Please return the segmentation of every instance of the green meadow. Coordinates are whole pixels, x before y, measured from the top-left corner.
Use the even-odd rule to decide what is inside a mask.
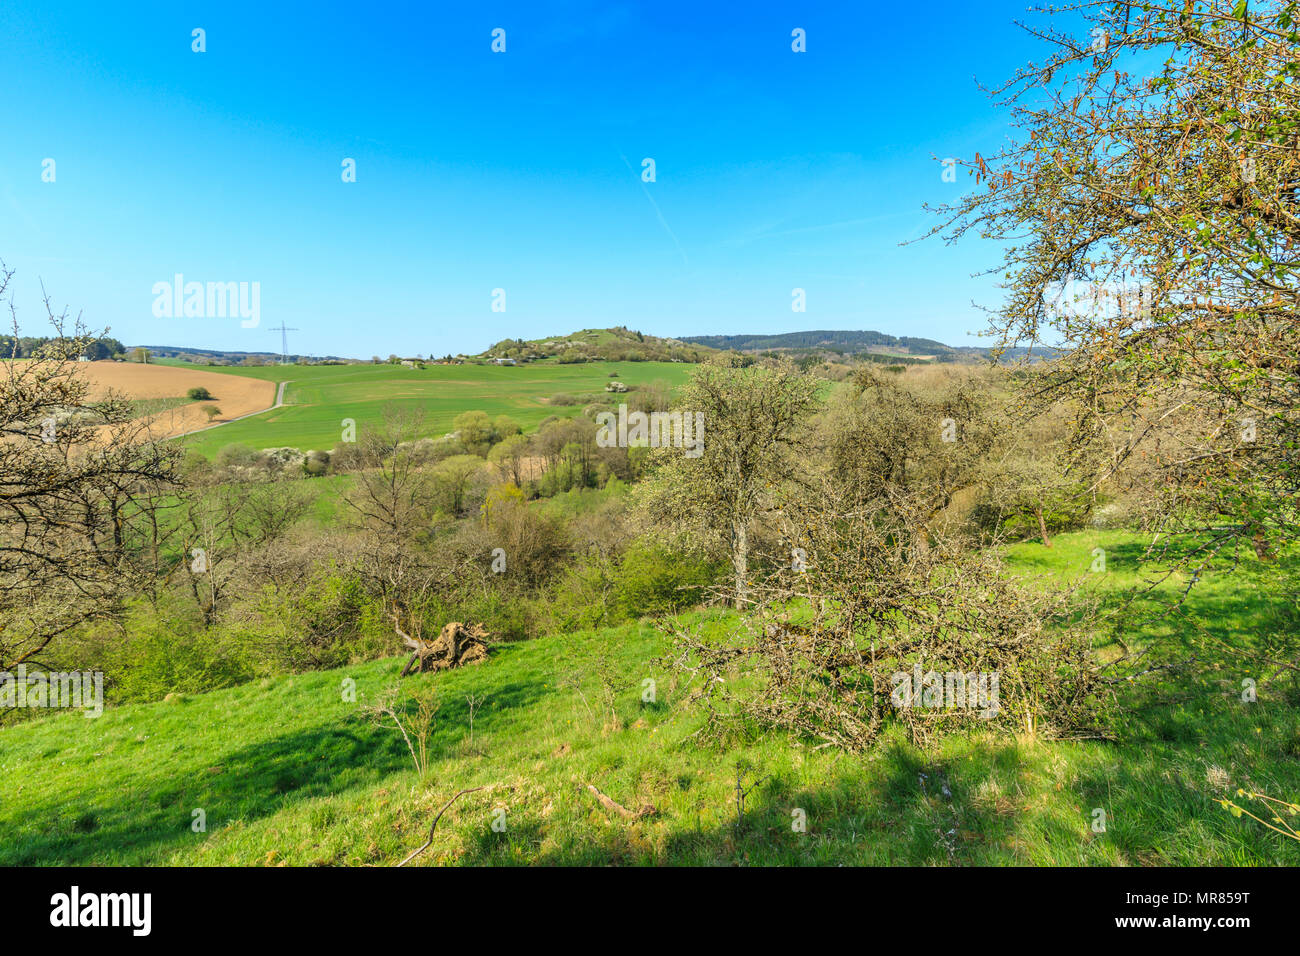
[[[395,682],[400,658],[262,681],[203,695],[109,708],[99,719],[63,713],[0,730],[0,771],[11,784],[0,793],[0,864],[393,865],[425,841],[432,816],[461,788],[490,788],[464,796],[448,810],[418,864],[800,864],[1299,865],[1300,846],[1216,804],[1242,787],[1293,799],[1300,790],[1300,736],[1295,685],[1267,684],[1251,704],[1239,697],[1246,650],[1215,651],[1204,631],[1249,649],[1258,634],[1295,621],[1294,599],[1277,583],[1297,570],[1293,554],[1279,568],[1229,556],[1207,569],[1179,611],[1145,601],[1121,612],[1114,638],[1132,646],[1156,636],[1195,644],[1211,669],[1197,676],[1163,678],[1160,695],[1120,687],[1116,740],[1056,741],[983,733],[955,736],[925,751],[892,734],[865,756],[850,756],[778,733],[719,741],[700,738],[701,714],[662,662],[666,641],[651,621],[498,646],[484,665],[407,679],[410,687],[432,687],[440,704],[429,739],[429,769],[419,775],[394,724],[367,719],[362,708]],[[1010,548],[1011,567],[1050,586],[1080,581],[1119,610],[1118,598],[1142,581],[1137,567],[1144,539],[1127,533],[1087,531],[1060,535],[1050,550],[1031,542]],[[685,619],[719,630],[732,620],[728,612],[702,610]],[[630,819],[599,804],[589,784],[636,815]],[[1106,573],[1090,572],[1097,546],[1107,553]],[[1185,578],[1160,584],[1163,599],[1185,588]],[[741,816],[736,811],[736,777],[747,792]],[[357,702],[344,699],[345,680],[355,681]],[[645,701],[646,679],[655,680],[655,700]]]
[[[567,364],[540,362],[517,366],[473,365],[430,365],[418,370],[395,365],[288,366],[239,367],[201,366],[205,371],[254,377],[275,382],[287,381],[283,407],[180,439],[188,446],[210,456],[227,444],[237,443],[259,448],[290,446],[305,450],[333,448],[340,441],[344,419],[353,419],[359,428],[381,421],[386,404],[416,405],[425,411],[427,436],[439,436],[451,430],[454,417],[465,411],[482,410],[492,417],[508,415],[529,431],[548,416],[570,417],[581,410],[582,404],[552,405],[547,402],[558,393],[578,397],[597,393],[603,396],[607,381],[620,381],[630,386],[663,382],[673,388],[684,382],[692,366],[682,362],[598,362]]]

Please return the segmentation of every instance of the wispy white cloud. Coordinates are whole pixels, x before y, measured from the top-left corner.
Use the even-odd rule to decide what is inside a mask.
[[[689,260],[686,252],[676,235],[665,219],[660,208],[648,189],[645,183],[624,154],[620,152],[620,157],[636,178],[643,192],[653,208],[658,220],[673,242],[683,259],[684,264],[689,265]]]
[[[780,229],[781,222],[758,227],[748,233],[725,241],[725,245],[742,245],[761,240],[817,233],[845,229],[888,221],[915,215],[915,211],[900,211],[877,215]]]

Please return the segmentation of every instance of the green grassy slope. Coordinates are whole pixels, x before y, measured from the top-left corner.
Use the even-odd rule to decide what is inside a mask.
[[[1189,693],[1157,706],[1130,709],[1123,715],[1121,742],[1053,743],[991,735],[950,740],[928,755],[892,739],[862,758],[799,745],[780,735],[723,750],[691,737],[701,723],[656,661],[665,645],[645,624],[504,646],[485,665],[413,679],[435,685],[441,702],[428,776],[417,777],[397,730],[369,723],[340,694],[345,677],[354,678],[362,704],[393,681],[399,659],[263,682],[187,699],[109,709],[98,720],[64,714],[0,730],[0,864],[393,864],[424,841],[432,814],[459,789],[492,784],[494,790],[465,796],[448,811],[421,863],[1144,864],[1300,864],[1300,846],[1219,808],[1213,800],[1242,786],[1294,798],[1300,793],[1296,704],[1268,695],[1244,705],[1230,686],[1221,693]],[[1236,575],[1210,571],[1192,595],[1191,612],[1227,622],[1233,634],[1251,635],[1288,612],[1270,584],[1276,572],[1247,560]],[[1050,551],[1032,543],[1011,549],[1015,566],[1060,580],[1088,574],[1092,547],[1106,547],[1109,570],[1088,583],[1105,590],[1132,584],[1138,539],[1128,534],[1080,532],[1059,537]],[[632,822],[602,808],[585,788],[589,782],[629,809],[652,805],[658,813]],[[603,713],[598,671],[603,662],[615,676],[617,724]],[[735,827],[736,766],[750,792],[743,824]],[[644,679],[657,679],[657,704],[641,703]],[[1092,832],[1093,808],[1107,811],[1107,832]],[[807,812],[807,833],[791,830],[794,809]],[[196,808],[206,811],[206,833],[190,828]],[[467,696],[482,698],[470,733]],[[505,809],[505,831],[493,831],[494,811]]]
[[[576,415],[582,406],[551,406],[544,402],[555,394],[602,393],[613,372],[624,384],[641,385],[661,380],[674,387],[684,382],[692,366],[682,363],[637,362],[617,363],[594,362],[579,364],[538,363],[511,367],[469,365],[429,366],[421,370],[392,365],[203,367],[212,372],[250,376],[270,381],[290,381],[282,408],[185,437],[186,445],[209,455],[230,443],[243,443],[257,448],[291,446],[306,449],[331,449],[340,441],[343,418],[354,418],[359,428],[381,421],[384,407],[389,402],[412,404],[425,408],[429,436],[450,432],[455,416],[467,410],[482,410],[492,416],[508,414],[528,430],[550,415]]]

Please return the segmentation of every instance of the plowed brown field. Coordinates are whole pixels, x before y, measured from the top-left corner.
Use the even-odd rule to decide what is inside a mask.
[[[102,361],[76,364],[76,371],[92,384],[92,398],[101,398],[110,390],[132,399],[181,398],[193,387],[206,387],[213,397],[212,401],[194,402],[157,413],[151,419],[151,432],[156,438],[168,437],[209,427],[209,421],[203,406],[216,405],[223,413],[210,423],[214,425],[269,408],[275,403],[276,384],[258,379],[178,367]]]

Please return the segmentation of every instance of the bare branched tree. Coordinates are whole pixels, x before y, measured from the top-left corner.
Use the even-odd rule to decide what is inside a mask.
[[[818,383],[790,366],[774,363],[738,367],[719,363],[699,365],[683,388],[679,404],[685,415],[703,415],[704,429],[702,454],[690,458],[674,447],[658,451],[654,480],[648,484],[643,499],[654,521],[706,537],[722,537],[732,562],[734,587],[732,592],[737,608],[745,606],[753,524],[768,505],[773,488],[795,469],[800,424],[814,408]]]
[[[691,675],[694,695],[707,701],[714,729],[783,729],[827,745],[857,751],[867,748],[890,720],[903,724],[916,740],[952,727],[976,725],[1060,736],[1094,733],[1099,712],[1098,675],[1080,602],[1021,583],[1002,568],[994,542],[949,515],[956,496],[982,481],[984,455],[996,436],[997,415],[980,407],[963,387],[927,400],[908,393],[889,379],[866,372],[831,403],[825,422],[811,437],[806,467],[777,491],[775,505],[788,553],[766,556],[769,573],[750,584],[747,610],[721,638],[707,625],[672,629],[675,668]],[[942,420],[961,425],[956,441],[944,442]]]
[[[1076,440],[1104,445],[1111,459],[1103,478],[1139,458],[1153,480],[1151,502],[1164,526],[1245,538],[1265,560],[1272,556],[1271,539],[1295,536],[1300,476],[1300,322],[1296,322],[1300,280],[1300,97],[1296,3],[1189,0],[1175,3],[1082,3],[1055,12],[1071,29],[1033,29],[1052,49],[1048,59],[1023,69],[991,95],[1009,108],[1022,135],[996,154],[962,162],[975,187],[958,201],[942,208],[937,233],[951,242],[972,234],[1000,241],[1006,252],[994,271],[1005,278],[1006,301],[992,316],[991,331],[1006,345],[1060,344],[1066,356],[1033,378],[1026,400],[1046,404],[1067,396],[1077,402]]]
[[[156,519],[161,491],[175,485],[175,453],[152,441],[146,423],[136,419],[129,403],[119,398],[93,399],[89,383],[77,373],[77,358],[94,337],[65,311],[56,313],[46,295],[43,308],[56,334],[37,356],[25,360],[12,356],[0,364],[0,670],[38,658],[52,640],[94,617],[113,613],[123,595],[137,591],[158,536]],[[11,287],[13,272],[0,265],[0,300],[7,303],[18,340],[18,317]]]
[[[408,538],[426,530],[432,509],[433,494],[428,476],[422,471],[419,459],[409,446],[421,433],[424,414],[418,409],[393,405],[385,408],[382,424],[364,428],[360,438],[359,466],[355,471],[355,485],[343,499],[353,515],[365,528],[379,535],[394,539]]]

